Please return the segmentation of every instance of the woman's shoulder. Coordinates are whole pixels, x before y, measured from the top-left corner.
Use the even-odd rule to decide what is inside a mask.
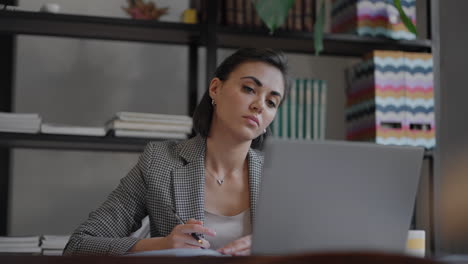
[[[176,140],[154,141],[149,142],[145,148],[143,156],[147,156],[153,159],[179,161],[193,154],[197,156],[198,152],[204,151],[205,145],[205,141],[201,136],[197,136],[192,138],[184,140]]]

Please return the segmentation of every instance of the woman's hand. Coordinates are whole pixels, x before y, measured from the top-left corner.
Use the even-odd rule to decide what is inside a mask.
[[[155,250],[159,250],[175,248],[209,248],[210,246],[209,242],[203,239],[202,240],[202,244],[198,243],[191,235],[191,233],[197,233],[211,236],[215,236],[215,232],[213,230],[203,227],[201,221],[191,219],[185,223],[187,224],[176,226],[168,236],[164,237],[156,237],[143,239],[137,242],[128,252],[137,252]]]
[[[248,235],[232,242],[217,250],[219,252],[226,255],[243,256],[245,256],[250,255],[251,245],[251,235]]]
[[[184,224],[177,225],[172,231],[169,235],[164,238],[166,246],[166,248],[209,248],[210,246],[209,242],[203,238],[201,245],[196,239],[191,236],[191,233],[195,233],[202,234],[210,236],[214,236],[216,235],[215,231],[208,228],[203,227],[203,223],[200,221],[191,219]]]

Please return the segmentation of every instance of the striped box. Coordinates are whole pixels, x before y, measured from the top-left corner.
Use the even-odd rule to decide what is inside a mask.
[[[349,84],[347,95],[347,108],[346,113],[347,127],[347,140],[370,141],[387,145],[401,145],[422,146],[431,150],[435,145],[435,132],[432,65],[432,55],[425,53],[412,53],[397,51],[374,51],[365,58],[363,62],[356,65],[348,72]]]
[[[416,38],[416,35],[408,31],[402,22],[398,11],[394,5],[393,0],[334,0],[332,6],[332,26],[331,31],[334,33],[349,33],[366,36],[380,36],[395,39],[402,39],[411,40]],[[416,24],[416,11],[415,0],[401,0],[402,7],[406,15]]]

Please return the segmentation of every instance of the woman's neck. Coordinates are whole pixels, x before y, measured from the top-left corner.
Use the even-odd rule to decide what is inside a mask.
[[[214,134],[207,137],[206,150],[205,165],[212,173],[216,173],[218,175],[242,175],[243,170],[247,164],[247,156],[251,143],[250,141],[243,142],[239,142],[223,133],[212,133]]]

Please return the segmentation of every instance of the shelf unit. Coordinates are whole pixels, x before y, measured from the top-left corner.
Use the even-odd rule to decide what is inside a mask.
[[[92,39],[130,41],[180,45],[189,46],[188,64],[189,73],[188,96],[189,113],[191,116],[196,106],[198,96],[205,90],[198,87],[198,47],[206,47],[206,78],[208,82],[217,65],[217,48],[267,47],[279,49],[288,52],[314,54],[314,33],[278,31],[272,34],[263,29],[252,29],[224,27],[216,23],[217,1],[207,7],[208,21],[204,24],[189,24],[134,20],[130,19],[32,12],[0,10],[0,49],[3,57],[8,59],[0,61],[0,83],[2,87],[0,94],[0,111],[12,111],[11,100],[13,92],[14,38],[18,34]],[[77,150],[140,152],[148,141],[144,139],[126,138],[56,135],[7,133],[0,133],[0,235],[7,235],[8,198],[10,171],[10,148],[66,149]],[[323,55],[360,57],[375,49],[430,52],[432,45],[430,40],[401,41],[342,34],[325,34],[324,39],[324,48]],[[432,152],[427,152],[424,156],[432,162]]]

